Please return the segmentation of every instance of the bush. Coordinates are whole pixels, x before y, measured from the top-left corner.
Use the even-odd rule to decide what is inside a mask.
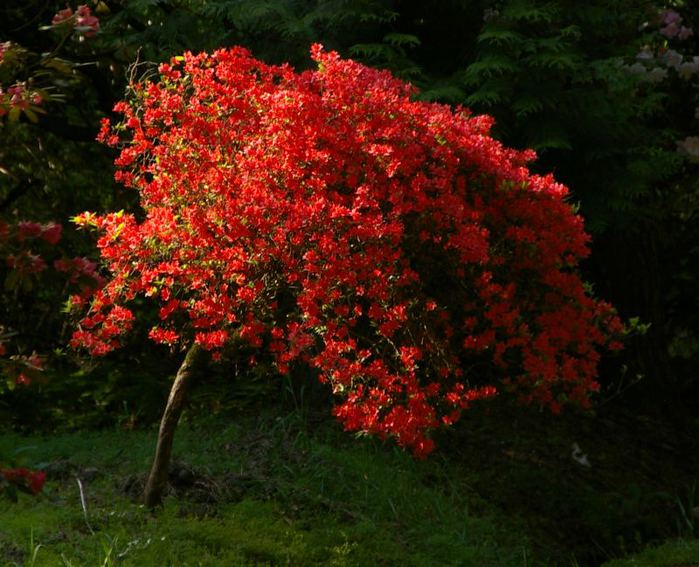
[[[72,342],[100,356],[119,346],[120,337],[130,330],[143,297],[159,304],[159,321],[149,330],[150,339],[177,348],[195,344],[219,357],[224,347],[244,343],[270,356],[281,374],[300,363],[329,383],[340,400],[334,412],[347,429],[392,437],[421,457],[431,450],[430,430],[454,422],[473,401],[511,388],[525,401],[540,403],[556,411],[568,400],[584,404],[598,385],[595,379],[600,346],[620,347],[611,337],[623,329],[609,305],[591,298],[574,269],[588,251],[583,222],[565,201],[567,190],[550,176],[532,175],[525,165],[535,154],[506,149],[488,135],[493,120],[456,108],[411,100],[412,88],[384,71],[373,70],[315,46],[312,51],[319,70],[296,74],[290,67],[263,65],[242,48],[178,57],[161,66],[157,82],[133,84],[131,101],[117,105],[125,120],[111,127],[105,120],[101,140],[120,148],[118,179],[138,191],[143,214],[80,215],[75,222],[101,230],[98,246],[111,278],[95,296]]]

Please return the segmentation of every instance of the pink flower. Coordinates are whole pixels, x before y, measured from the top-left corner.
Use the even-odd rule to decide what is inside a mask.
[[[679,31],[677,36],[679,40],[684,40],[688,39],[694,35],[693,29],[682,26]]]
[[[71,19],[73,15],[73,12],[71,8],[67,7],[66,9],[61,10],[54,15],[52,19],[52,25],[59,25],[64,23]]]
[[[18,223],[19,240],[23,240],[29,238],[36,238],[42,234],[42,225],[36,222],[30,221],[22,221]]]
[[[32,368],[36,370],[44,370],[44,363],[40,356],[36,353],[32,353],[26,360],[26,364]]]
[[[41,232],[40,237],[45,241],[53,245],[57,244],[61,240],[62,227],[60,224],[54,223],[49,223],[41,226]]]
[[[47,266],[45,261],[40,256],[30,253],[26,255],[28,260],[27,265],[27,273],[37,273],[45,270]]]
[[[73,269],[77,272],[83,275],[89,276],[93,276],[97,267],[97,264],[84,257],[77,257],[72,259]]]
[[[54,269],[55,269],[60,272],[68,272],[71,268],[72,264],[69,260],[63,259],[58,259],[53,262]]]
[[[28,376],[24,373],[20,373],[15,380],[15,384],[23,386],[28,386],[31,382],[31,381]]]
[[[92,14],[90,8],[86,5],[80,5],[74,13],[69,7],[56,13],[52,20],[52,25],[57,26],[55,25],[71,24],[75,30],[87,37],[94,37],[100,28],[100,23],[98,18]]]
[[[9,268],[14,269],[23,274],[36,273],[43,271],[46,267],[45,261],[39,256],[27,251],[23,251],[18,255],[8,255],[6,258],[6,264]]]
[[[4,58],[11,45],[11,42],[7,41],[8,42],[4,42],[0,43],[0,64],[2,64]]]
[[[94,37],[100,28],[100,23],[98,18],[92,15],[89,7],[85,5],[80,5],[76,11],[76,30],[83,32],[86,37]],[[83,28],[85,29],[78,29]]]
[[[662,28],[660,30],[661,35],[665,36],[666,38],[671,39],[677,36],[680,30],[679,24],[672,22],[674,23],[669,24]]]
[[[42,490],[45,483],[46,476],[46,472],[32,472],[28,477],[28,482],[29,488],[33,495],[38,494]]]
[[[672,10],[667,10],[660,15],[664,24],[668,25],[681,23],[682,19],[680,15],[677,11],[670,9]]]

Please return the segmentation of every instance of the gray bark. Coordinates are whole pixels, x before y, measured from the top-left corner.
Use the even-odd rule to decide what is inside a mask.
[[[156,450],[153,462],[143,495],[144,504],[150,509],[161,505],[164,491],[167,484],[170,460],[176,427],[180,418],[188,392],[195,376],[196,370],[204,358],[206,353],[199,345],[193,344],[189,349],[172,385],[164,413],[161,420]]]

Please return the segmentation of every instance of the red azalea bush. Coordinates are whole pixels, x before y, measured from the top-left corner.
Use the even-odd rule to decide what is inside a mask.
[[[143,215],[84,213],[75,222],[101,230],[98,246],[111,278],[96,295],[72,342],[98,356],[116,348],[135,318],[128,305],[139,295],[160,303],[160,322],[149,331],[151,340],[171,345],[199,344],[216,356],[234,338],[271,352],[281,373],[300,360],[313,367],[339,398],[335,413],[347,429],[392,437],[420,457],[433,448],[428,432],[441,425],[453,423],[474,400],[493,396],[501,388],[516,390],[524,401],[541,403],[556,411],[565,400],[585,404],[595,390],[599,347],[619,347],[612,337],[623,329],[610,306],[589,297],[575,267],[588,252],[583,223],[566,202],[567,190],[550,176],[531,175],[526,166],[535,154],[507,149],[489,136],[490,117],[470,115],[466,109],[410,100],[414,89],[384,71],[371,69],[315,46],[311,51],[319,69],[296,74],[289,66],[267,66],[240,48],[175,58],[161,67],[158,81],[132,85],[133,98],[115,107],[125,118],[117,125],[104,124],[100,140],[120,148],[118,179],[139,192]]]
[[[97,272],[97,264],[83,257],[65,257],[57,247],[62,235],[62,225],[53,222],[43,223],[25,220],[8,223],[0,219],[0,277],[4,282],[4,293],[0,293],[6,304],[3,320],[0,324],[0,373],[5,380],[0,380],[0,392],[6,387],[26,386],[37,379],[44,369],[44,357],[37,354],[32,340],[27,338],[33,334],[29,324],[36,325],[36,318],[30,318],[28,322],[20,316],[12,316],[27,309],[17,298],[33,293],[36,299],[40,292],[53,293],[59,299],[69,287],[79,290],[79,296],[85,298],[91,296],[94,289],[102,285],[103,279]]]

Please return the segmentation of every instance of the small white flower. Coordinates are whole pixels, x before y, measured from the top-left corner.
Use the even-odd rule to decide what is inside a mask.
[[[670,49],[663,54],[660,59],[667,67],[677,69],[683,61],[683,56],[679,52]]]
[[[583,453],[580,447],[577,443],[573,443],[572,448],[572,452],[571,457],[579,464],[586,467],[590,468],[591,466],[587,454]]]
[[[681,141],[677,141],[677,151],[688,156],[693,161],[699,162],[699,136],[690,136]]]
[[[687,80],[691,78],[694,74],[699,74],[699,63],[691,62],[686,62],[679,66],[678,73],[681,78]]]
[[[633,74],[638,75],[645,75],[646,73],[646,68],[642,63],[638,62],[626,67],[627,71]]]
[[[647,80],[653,83],[658,83],[664,80],[668,75],[667,69],[663,69],[659,67],[654,67],[656,68],[651,69],[646,76]]]
[[[644,46],[636,55],[636,59],[639,61],[647,61],[655,59],[653,53],[649,46]]]

